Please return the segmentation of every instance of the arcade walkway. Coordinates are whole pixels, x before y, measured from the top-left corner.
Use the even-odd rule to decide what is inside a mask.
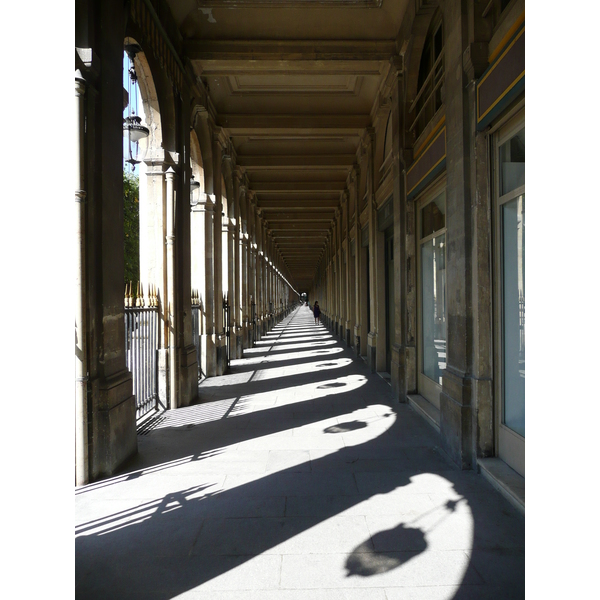
[[[407,405],[393,404],[390,386],[320,326],[315,326],[310,309],[301,306],[232,366],[230,375],[206,380],[199,387],[201,403],[161,415],[138,435],[139,453],[120,475],[76,489],[76,598],[87,599],[335,600],[415,600],[524,598],[524,518],[476,472],[457,470],[440,448],[439,435]]]

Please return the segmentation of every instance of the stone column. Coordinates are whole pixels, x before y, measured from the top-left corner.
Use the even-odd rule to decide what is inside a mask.
[[[264,275],[263,271],[264,265],[263,242],[263,237],[261,211],[257,207],[256,214],[256,242],[257,246],[256,253],[256,308],[257,329],[258,339],[263,335],[264,301],[263,285],[264,279]]]
[[[368,301],[370,305],[370,319],[367,346],[367,362],[372,373],[377,371],[378,361],[377,351],[378,343],[378,312],[379,314],[377,271],[379,250],[378,245],[377,216],[374,196],[375,192],[374,183],[374,157],[375,129],[367,128],[364,144],[367,155],[367,171],[366,175],[367,191],[367,206],[369,222],[369,279],[370,297]]]
[[[229,344],[230,358],[237,358],[237,336],[238,314],[237,291],[237,280],[239,268],[237,263],[238,259],[237,227],[238,217],[238,202],[237,197],[239,186],[239,180],[235,173],[231,156],[226,154],[223,158],[225,164],[224,175],[226,179],[227,199],[227,223],[224,222],[223,238],[227,248],[227,260],[224,264],[224,281],[227,281],[227,294],[229,306],[230,331],[224,333],[229,334]]]
[[[342,224],[345,240],[345,251],[344,255],[345,259],[344,270],[344,283],[343,296],[345,300],[344,305],[344,314],[345,320],[344,324],[345,334],[345,339],[347,347],[351,347],[352,325],[352,320],[351,316],[352,308],[351,296],[350,275],[351,251],[350,233],[349,224],[349,217],[350,207],[348,190],[345,189],[342,196]]]
[[[235,242],[234,233],[235,227],[234,220],[230,217],[222,217],[222,238],[224,246],[227,248],[227,260],[223,262],[223,278],[227,283],[227,288],[224,294],[228,302],[229,319],[228,330],[225,330],[226,323],[224,323],[224,328],[225,344],[229,343],[229,358],[236,358],[235,307],[235,267],[234,263],[235,259]],[[223,352],[227,351],[226,345]]]
[[[76,294],[75,333],[76,350],[75,355],[76,422],[75,439],[76,455],[75,459],[76,473],[75,482],[77,486],[86,485],[89,481],[88,449],[87,388],[88,379],[87,348],[86,298],[85,273],[85,200],[87,194],[85,188],[85,107],[84,96],[86,89],[85,80],[78,69],[75,74],[76,145],[75,152],[76,161],[75,202],[76,211],[75,220],[76,227],[75,272]]]
[[[256,332],[257,290],[256,280],[257,276],[257,254],[256,231],[256,208],[253,191],[249,190],[248,193],[249,240],[249,266],[248,278],[249,290],[249,317],[251,320],[249,324],[249,333],[248,344],[250,348],[254,345]],[[251,308],[254,303],[254,316]]]
[[[476,458],[473,453],[472,430],[473,419],[472,410],[473,380],[472,366],[473,332],[473,315],[471,303],[473,296],[473,258],[472,212],[470,186],[470,150],[468,142],[470,133],[469,111],[473,110],[469,105],[469,87],[463,64],[463,51],[468,45],[461,2],[453,1],[444,5],[445,50],[446,72],[445,82],[446,146],[447,183],[446,192],[446,233],[447,247],[446,254],[447,316],[447,365],[442,377],[442,393],[440,397],[440,429],[444,449],[463,468],[473,468]]]
[[[71,108],[75,126],[68,135],[77,135],[71,142],[76,144],[75,196],[76,212],[73,216],[71,239],[73,250],[85,263],[72,274],[80,279],[76,299],[82,308],[74,307],[73,324],[78,328],[74,352],[85,346],[86,354],[74,357],[79,364],[75,374],[75,396],[89,421],[84,425],[81,414],[75,423],[79,445],[75,476],[81,483],[102,477],[111,475],[137,451],[136,418],[136,403],[132,391],[132,376],[127,367],[124,310],[124,256],[122,130],[120,125],[123,108],[123,49],[124,13],[121,3],[114,0],[94,4],[93,24],[87,11],[76,11],[77,25],[75,29],[76,64],[85,78],[85,95],[76,80],[76,103]],[[83,429],[89,434],[86,442],[82,437]],[[81,129],[85,113],[85,129]],[[80,304],[83,295],[86,304]]]
[[[394,225],[394,296],[396,300],[395,311],[395,340],[392,346],[391,371],[391,380],[393,393],[400,402],[407,402],[407,394],[416,388],[416,362],[415,330],[408,327],[408,313],[414,314],[415,310],[416,291],[408,278],[416,264],[414,253],[414,235],[409,236],[407,229],[407,204],[405,192],[405,170],[410,158],[410,150],[406,150],[405,129],[405,102],[403,62],[402,57],[397,57],[392,60],[394,78],[391,89],[392,99],[393,205]]]
[[[167,318],[168,338],[168,407],[174,409],[178,407],[177,370],[176,351],[176,341],[177,337],[176,326],[175,265],[174,246],[175,242],[174,227],[174,207],[175,193],[174,186],[175,172],[171,166],[165,173],[166,187],[166,234],[165,238],[166,252],[167,293],[165,300]]]
[[[239,291],[238,298],[238,305],[239,309],[238,318],[241,330],[242,346],[239,350],[239,357],[243,356],[243,349],[248,347],[248,323],[250,306],[249,297],[249,283],[248,278],[249,258],[249,241],[248,234],[249,230],[248,221],[248,206],[247,187],[242,181],[239,186],[239,196],[238,200],[239,206],[238,243],[239,268],[238,287]]]
[[[215,325],[214,340],[216,352],[216,375],[223,375],[226,369],[225,340],[223,326],[223,289],[222,274],[223,270],[222,241],[222,215],[223,211],[222,202],[222,152],[227,144],[226,136],[221,128],[214,128],[213,133],[212,147],[213,167],[213,186],[215,199],[214,232],[214,269],[213,273],[214,281],[213,293],[214,301],[214,310],[213,317]]]
[[[366,343],[366,338],[362,336],[361,328],[365,324],[361,319],[361,295],[364,275],[361,270],[361,263],[362,245],[360,233],[361,229],[360,224],[359,189],[360,167],[356,163],[353,168],[350,189],[354,199],[355,214],[354,227],[355,250],[354,263],[354,287],[353,291],[354,305],[354,318],[355,322],[354,329],[355,350],[357,357],[361,355],[363,347]]]

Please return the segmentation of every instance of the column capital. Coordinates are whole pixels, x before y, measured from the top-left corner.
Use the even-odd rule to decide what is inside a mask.
[[[392,75],[398,77],[402,77],[404,74],[404,53],[398,55],[394,55],[390,57],[390,61]],[[405,53],[406,49],[403,45],[403,47]]]
[[[212,126],[212,141],[218,143],[222,150],[226,150],[228,146],[229,139],[224,128],[217,126]]]
[[[236,165],[234,169],[233,170],[233,176],[235,180],[237,180],[240,185],[240,187],[242,186],[246,187],[244,182],[245,176],[245,172],[243,168],[239,166]]]
[[[75,87],[76,95],[83,95],[86,90],[86,81],[79,69],[75,70]]]

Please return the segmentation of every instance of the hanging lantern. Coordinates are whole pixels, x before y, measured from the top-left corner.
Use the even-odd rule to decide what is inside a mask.
[[[193,175],[192,174],[190,181],[190,203],[192,207],[197,205],[200,199],[195,196],[195,192],[197,189],[198,191],[201,186],[200,182],[199,182],[195,180]]]
[[[142,119],[139,115],[138,98],[138,80],[135,68],[134,60],[137,53],[141,51],[140,45],[134,44],[130,44],[125,46],[125,50],[130,62],[128,82],[128,115],[124,118],[123,127],[123,135],[127,139],[128,155],[124,162],[131,164],[133,168],[144,159],[147,149],[147,145],[149,134],[149,129],[142,123]]]

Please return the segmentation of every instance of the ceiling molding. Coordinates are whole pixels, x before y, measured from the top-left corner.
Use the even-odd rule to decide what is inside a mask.
[[[302,115],[298,114],[220,114],[217,119],[218,125],[228,129],[229,133],[236,136],[245,135],[265,135],[269,133],[277,135],[283,135],[295,132],[302,132],[306,134],[345,135],[362,136],[365,128],[371,125],[370,115],[364,114],[323,114],[319,115],[311,114]]]
[[[223,78],[230,94],[234,96],[260,96],[269,95],[279,96],[283,95],[306,96],[317,95],[358,96],[362,87],[363,77],[350,73],[339,73],[335,75],[310,75],[310,83],[306,81],[307,75],[303,73],[289,74],[278,73],[273,75],[261,76],[255,74],[243,73],[245,74],[230,75]],[[337,76],[337,81],[332,78]],[[245,82],[243,78],[248,78]]]
[[[342,61],[346,62],[365,61],[387,61],[397,53],[395,40],[205,40],[193,39],[185,42],[185,52],[191,61],[221,61],[234,60],[255,61],[268,60],[291,61]],[[203,74],[207,70],[203,67]]]
[[[268,155],[256,156],[252,155],[238,156],[237,160],[237,164],[248,169],[262,169],[267,170],[278,169],[326,169],[344,167],[351,168],[354,162],[355,156],[348,154],[334,154],[332,155]]]
[[[199,10],[202,9],[225,7],[231,9],[261,8],[267,9],[314,8],[318,9],[327,8],[380,8],[382,4],[383,0],[195,0]]]

